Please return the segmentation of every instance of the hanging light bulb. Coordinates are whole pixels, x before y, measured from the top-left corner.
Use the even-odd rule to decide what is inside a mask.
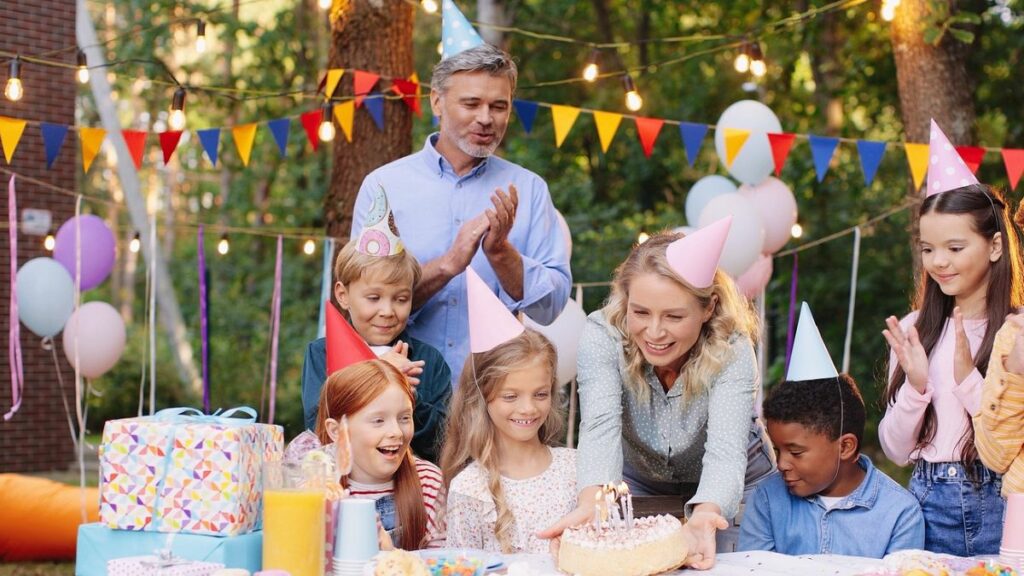
[[[132,240],[131,240],[129,245],[129,249],[131,253],[138,253],[141,247],[141,241],[140,234],[137,230],[133,236]]]
[[[53,233],[52,228],[47,234],[44,240],[43,246],[45,250],[52,252],[55,246],[55,237]]]
[[[643,105],[643,99],[638,92],[631,76],[628,74],[624,76],[624,88],[626,92],[625,99],[625,104],[628,110],[635,112],[640,110]]]
[[[4,93],[8,100],[16,102],[20,100],[24,95],[24,91],[20,77],[21,69],[20,55],[14,58],[10,63],[9,68],[9,77],[5,87]]]
[[[437,12],[439,7],[436,0],[421,0],[421,6],[426,13],[433,14]]]
[[[197,36],[195,46],[196,53],[204,53],[207,47],[206,28],[205,20],[199,19],[197,22]]]
[[[444,51],[444,49],[443,42],[438,42],[437,47],[437,51],[438,55],[443,55]]]
[[[332,115],[332,104],[328,101],[321,106],[321,122],[317,130],[318,137],[321,142],[330,142],[336,137],[336,130],[333,124]]]
[[[893,20],[895,16],[895,9],[900,5],[900,0],[882,0],[881,16],[885,21],[889,22]]]
[[[83,50],[79,49],[77,53],[77,69],[76,76],[79,83],[86,84],[89,82],[90,76],[87,60],[87,56]]]
[[[217,245],[217,250],[219,254],[224,255],[228,254],[230,247],[228,237],[226,233],[223,233]]]
[[[734,61],[734,69],[740,73],[747,73],[750,69],[751,60],[749,52],[749,44],[744,43],[739,53]]]
[[[767,70],[766,64],[764,60],[764,56],[759,43],[755,41],[750,46],[750,59],[749,70],[754,76],[759,78],[764,76]]]
[[[332,0],[318,0],[318,5],[321,10],[327,10],[331,8],[333,3]]]
[[[649,240],[650,236],[649,234],[643,231],[641,231],[638,236],[637,241],[638,244],[642,244]]]
[[[312,239],[307,239],[303,246],[303,252],[307,255],[313,255],[316,250],[316,242]]]
[[[595,82],[600,72],[598,62],[597,64],[599,53],[595,48],[591,53],[587,63],[582,73],[582,78],[588,82]]]
[[[800,238],[803,233],[803,227],[798,223],[794,223],[791,228],[791,236],[794,238]]]
[[[168,120],[168,124],[171,130],[180,131],[184,129],[186,122],[186,118],[184,110],[184,104],[186,95],[186,91],[184,87],[178,87],[174,93],[170,110],[170,114]]]

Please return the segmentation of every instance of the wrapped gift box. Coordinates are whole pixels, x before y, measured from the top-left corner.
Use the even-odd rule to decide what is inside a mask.
[[[224,568],[224,564],[216,563],[200,562],[162,558],[155,556],[139,556],[110,560],[107,565],[107,576],[209,576],[218,570]]]
[[[168,409],[151,416],[107,421],[100,450],[100,520],[110,528],[220,535],[242,534],[260,527],[262,512],[262,462],[280,460],[283,452],[283,430],[280,426],[255,424],[255,410],[238,408],[221,415],[207,416],[193,409]],[[248,418],[227,417],[234,412],[246,414]]]
[[[236,536],[224,537],[190,534],[177,534],[171,535],[155,532],[113,530],[99,523],[81,524],[78,534],[75,576],[106,576],[109,561],[119,559],[153,555],[158,549],[169,549],[175,557],[195,562],[220,564],[228,568],[242,568],[254,573],[262,568],[262,532],[258,531]]]

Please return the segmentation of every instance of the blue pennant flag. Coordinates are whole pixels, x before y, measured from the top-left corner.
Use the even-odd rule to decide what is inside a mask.
[[[520,120],[527,134],[531,132],[539,106],[537,102],[515,99],[514,98],[513,102],[516,113]]]
[[[866,185],[871,186],[878,168],[886,149],[886,143],[881,141],[857,140],[857,146]]]
[[[363,105],[370,114],[377,127],[380,131],[384,131],[384,97],[379,93],[374,93],[364,98]]]
[[[269,121],[268,126],[279,148],[280,152],[282,158],[286,157],[286,153],[289,130],[291,120],[288,118],[282,118]]]
[[[68,126],[41,122],[41,129],[42,137],[44,141],[47,169],[51,169],[54,161],[58,155],[67,135],[68,130]]]
[[[213,166],[216,166],[218,157],[218,148],[221,128],[212,128],[204,130],[198,130],[197,134],[200,140],[202,146]]]
[[[829,168],[830,163],[836,148],[839,142],[839,138],[822,137],[811,134],[809,138],[810,145],[818,182],[822,182]]]
[[[684,143],[685,147],[688,164],[692,167],[698,155],[702,142],[705,137],[708,130],[708,126],[704,124],[699,124],[683,122],[679,126],[682,139]]]

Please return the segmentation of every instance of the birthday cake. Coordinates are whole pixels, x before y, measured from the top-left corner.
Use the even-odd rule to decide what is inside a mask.
[[[683,535],[682,522],[668,514],[633,519],[632,499],[623,483],[622,486],[604,486],[595,497],[595,516],[593,521],[579,527],[567,529],[562,535],[558,558],[558,567],[561,571],[581,576],[647,576],[675,569],[682,565],[687,555],[688,548]]]

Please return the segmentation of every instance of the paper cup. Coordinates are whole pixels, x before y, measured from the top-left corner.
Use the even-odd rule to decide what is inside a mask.
[[[377,526],[375,501],[367,499],[348,498],[340,501],[338,527],[334,549],[334,556],[335,564],[341,561],[343,565],[353,562],[366,562],[373,558],[378,552]]]

